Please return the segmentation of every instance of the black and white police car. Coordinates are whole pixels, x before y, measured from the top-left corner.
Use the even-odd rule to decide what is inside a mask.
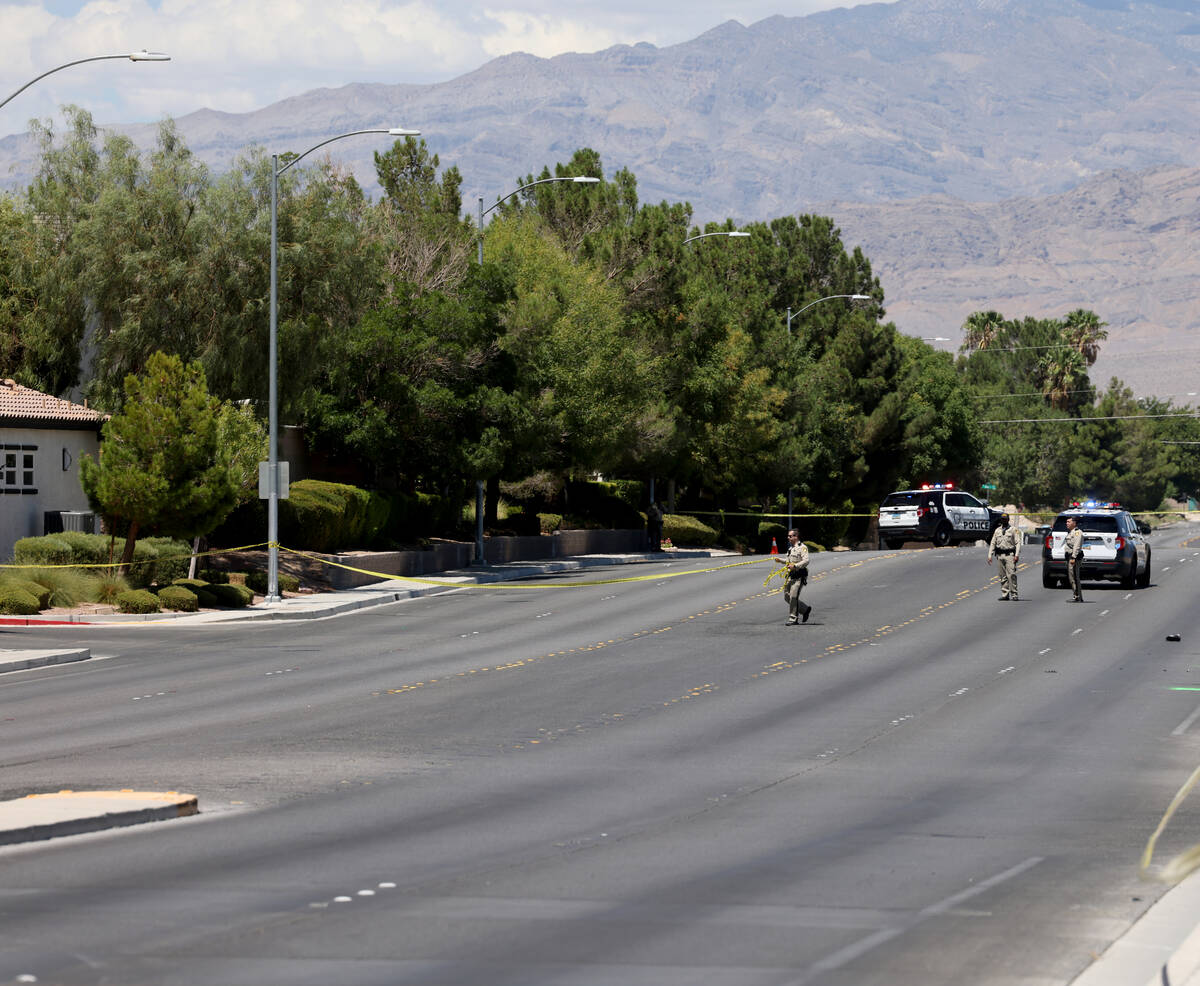
[[[878,520],[879,546],[897,549],[906,541],[929,541],[938,546],[989,539],[998,525],[1001,514],[970,494],[954,489],[953,483],[924,484],[921,488],[889,493],[880,506]]]
[[[1077,525],[1083,533],[1083,559],[1080,576],[1082,580],[1118,580],[1126,587],[1148,587],[1151,579],[1151,548],[1141,527],[1133,517],[1118,504],[1109,502],[1085,501],[1074,504],[1058,514],[1043,543],[1042,581],[1045,588],[1068,586],[1067,567],[1064,549],[1067,517],[1074,517]]]

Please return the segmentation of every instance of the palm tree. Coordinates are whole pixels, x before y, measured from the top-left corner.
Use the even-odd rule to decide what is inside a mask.
[[[1069,313],[1064,320],[1063,335],[1066,342],[1083,357],[1088,367],[1094,366],[1099,352],[1099,343],[1107,338],[1108,334],[1103,327],[1108,324],[1101,322],[1094,312],[1081,308]]]
[[[995,341],[1004,323],[1004,317],[996,311],[976,311],[968,316],[963,326],[964,338],[959,352],[967,352],[986,349]]]

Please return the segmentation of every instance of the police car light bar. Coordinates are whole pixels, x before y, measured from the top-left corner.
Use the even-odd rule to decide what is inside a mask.
[[[1120,509],[1120,503],[1113,501],[1104,501],[1088,500],[1086,501],[1073,501],[1069,506],[1072,508],[1097,509]]]
[[[921,491],[934,490],[950,490],[954,489],[954,485],[952,481],[947,483],[940,483],[932,484],[926,483],[921,486]]]

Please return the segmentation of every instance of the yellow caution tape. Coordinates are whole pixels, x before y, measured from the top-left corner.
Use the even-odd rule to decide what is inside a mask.
[[[295,550],[280,546],[280,550],[334,567],[387,580],[412,582],[422,584],[462,589],[467,588],[558,589],[587,587],[645,581],[655,581],[687,575],[704,574],[726,569],[756,564],[769,560],[771,556],[764,556],[747,561],[725,564],[713,567],[612,579],[550,584],[524,582],[472,583],[403,576],[365,569],[334,562]]]
[[[1140,870],[1144,876],[1149,867],[1157,841],[1177,809],[1200,779],[1200,767],[1197,767],[1190,777],[1176,794],[1148,843],[1142,857]],[[1168,862],[1157,875],[1158,879],[1171,884],[1177,883],[1193,872],[1200,868],[1200,843],[1184,851]]]
[[[130,562],[131,566],[154,564],[166,561],[205,557],[256,549],[270,546],[269,542],[227,549],[216,549],[206,552],[153,557],[149,559],[136,558]],[[101,563],[37,564],[0,564],[0,569],[81,569],[94,568],[115,569],[123,566],[119,559],[111,562]]]

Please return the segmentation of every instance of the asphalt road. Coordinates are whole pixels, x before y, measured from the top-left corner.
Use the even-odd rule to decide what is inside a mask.
[[[131,984],[389,984],[716,986],[979,984],[1038,986],[1070,982],[1166,890],[1137,876],[1139,856],[1163,811],[1200,756],[1200,691],[1200,622],[1194,600],[1200,549],[1182,528],[1156,534],[1152,588],[1086,587],[1082,606],[1041,585],[1036,551],[1027,545],[1020,603],[1001,603],[983,549],[816,554],[806,597],[816,608],[808,625],[788,629],[780,593],[762,588],[765,564],[719,568],[720,560],[637,566],[633,582],[627,568],[448,593],[327,620],[290,624],[113,627],[4,633],[5,647],[87,642],[92,662],[6,675],[0,682],[0,798],[60,789],[184,790],[199,796],[199,817],[0,850],[0,983]],[[1198,840],[1200,805],[1186,803],[1159,844],[1163,859]]]

